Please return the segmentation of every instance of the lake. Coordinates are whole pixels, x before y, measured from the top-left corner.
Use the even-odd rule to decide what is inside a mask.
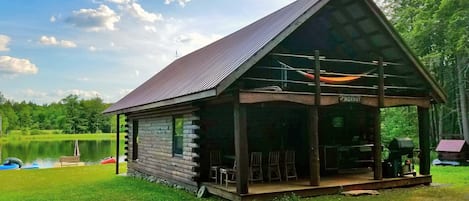
[[[61,141],[56,140],[52,141],[24,141],[12,142],[0,144],[0,160],[3,162],[8,157],[15,157],[21,159],[26,165],[30,165],[34,162],[38,163],[40,168],[49,168],[54,167],[54,164],[58,162],[60,156],[73,156],[74,150],[75,140],[65,140]],[[111,156],[115,157],[116,149],[116,140],[78,140],[80,155],[80,160],[87,165],[99,164],[102,159]],[[124,161],[124,140],[120,140],[120,162]]]

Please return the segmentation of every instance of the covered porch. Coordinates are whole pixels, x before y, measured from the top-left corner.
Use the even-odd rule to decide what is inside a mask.
[[[236,94],[225,97],[223,103],[211,104],[201,111],[201,129],[205,136],[201,146],[206,160],[202,160],[202,173],[209,173],[209,152],[215,150],[222,151],[223,166],[231,168],[236,163],[234,181],[227,185],[218,177],[216,182],[205,176],[201,184],[206,187],[210,193],[232,200],[245,200],[269,198],[284,194],[294,193],[300,196],[311,196],[337,193],[345,190],[366,189],[377,189],[427,184],[431,183],[429,155],[425,154],[428,143],[428,109],[431,102],[424,98],[408,97],[382,96],[382,107],[388,107],[404,105],[415,105],[419,110],[420,149],[424,152],[419,156],[420,172],[416,177],[410,176],[394,178],[383,178],[381,134],[380,130],[379,95],[368,95],[352,96],[344,94],[321,94],[319,101],[321,105],[317,107],[314,94],[252,90],[241,90]],[[281,180],[268,181],[266,169],[270,152],[280,152]],[[249,177],[252,161],[251,156],[253,152],[263,153],[263,181],[249,182]],[[286,151],[293,151],[296,155],[295,165],[298,178],[286,181],[284,165]],[[234,133],[226,132],[233,129]]]

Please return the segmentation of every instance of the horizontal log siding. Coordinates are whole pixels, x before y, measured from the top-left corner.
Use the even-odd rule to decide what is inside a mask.
[[[132,149],[133,120],[138,120],[138,134],[139,138],[138,151],[138,159],[129,160],[128,167],[128,172],[131,173],[139,172],[157,177],[157,178],[166,180],[167,182],[180,185],[190,190],[196,190],[198,185],[195,179],[199,177],[198,169],[199,165],[197,162],[199,157],[198,153],[192,151],[200,146],[195,142],[199,137],[197,133],[199,117],[194,114],[192,110],[182,114],[184,121],[183,155],[177,156],[173,156],[173,143],[172,139],[173,133],[173,116],[160,116],[156,114],[152,118],[148,114],[144,117],[137,115],[129,115],[129,157],[133,151]],[[176,114],[181,115],[180,110]]]

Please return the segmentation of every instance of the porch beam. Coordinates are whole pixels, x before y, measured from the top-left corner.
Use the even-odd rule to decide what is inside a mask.
[[[255,90],[243,90],[240,94],[240,104],[248,104],[279,101],[292,102],[307,105],[315,105],[315,98],[313,95],[314,93],[297,92],[293,92],[285,91],[278,92]],[[369,106],[374,107],[378,107],[378,98],[376,95],[358,94],[329,94],[321,93],[321,106],[333,105],[340,103],[340,96],[353,96],[360,97],[360,104]],[[389,96],[388,96],[385,96],[384,101],[384,107],[404,106],[409,105],[415,105],[420,107],[429,108],[430,106],[430,101],[428,98],[420,97]]]
[[[422,175],[429,175],[430,173],[430,136],[429,131],[430,133],[429,126],[430,128],[429,108],[418,107],[419,137],[420,155],[420,169],[419,173]]]
[[[377,180],[382,180],[383,177],[382,172],[382,158],[381,151],[382,153],[381,134],[381,127],[380,108],[384,107],[384,72],[383,59],[384,58],[380,57],[378,63],[378,105],[376,108],[375,126],[374,141],[373,152],[374,152],[373,156],[374,160],[374,179]]]
[[[116,167],[115,165],[116,171],[115,169],[117,176],[119,173],[119,147],[120,131],[120,114],[117,114],[116,117],[117,117],[116,124]]]
[[[244,104],[240,104],[239,93],[240,92],[236,91],[234,97],[234,111],[233,109],[234,117],[234,129],[235,151],[235,161],[237,166],[236,175],[236,190],[238,194],[248,194],[248,148],[247,131],[246,122],[247,124],[246,115],[246,107]]]

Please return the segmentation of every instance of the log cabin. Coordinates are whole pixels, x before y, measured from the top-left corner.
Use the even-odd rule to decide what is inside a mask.
[[[125,117],[126,127],[126,145],[129,175],[147,175],[195,192],[202,187],[210,193],[232,200],[266,199],[292,192],[300,196],[310,196],[337,193],[343,190],[387,188],[431,183],[430,161],[429,109],[434,104],[446,102],[446,94],[395,30],[372,0],[299,0],[225,37],[176,60],[103,112]],[[414,106],[418,108],[420,163],[419,174],[415,177],[383,178],[380,108]],[[265,181],[270,175],[270,154],[280,152],[280,181],[262,182],[250,182],[252,167],[251,156],[253,152],[262,153],[261,167]],[[283,166],[286,150],[295,153],[294,163],[296,179],[285,181]],[[211,153],[221,153],[221,165],[233,171],[229,180],[227,175],[210,175],[213,164]],[[358,168],[360,173],[352,174]]]

